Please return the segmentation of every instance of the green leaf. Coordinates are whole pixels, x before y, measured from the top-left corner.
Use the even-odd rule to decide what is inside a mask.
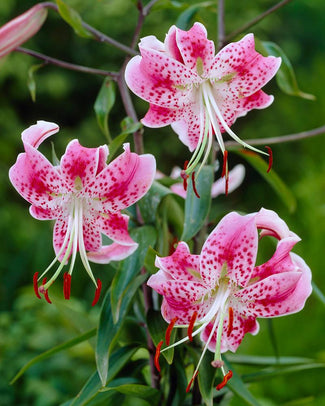
[[[159,391],[156,389],[145,385],[137,384],[126,384],[118,386],[106,387],[101,389],[102,392],[111,390],[115,390],[126,395],[131,396],[137,397],[143,399],[150,399],[150,403],[154,405],[159,401],[161,395]]]
[[[107,384],[113,380],[118,373],[127,363],[137,350],[137,348],[132,346],[127,346],[129,347],[124,347],[117,350],[110,356],[111,363],[110,367],[107,373]],[[102,383],[99,376],[96,371],[88,380],[71,404],[71,406],[81,406],[86,404],[97,395],[102,388]]]
[[[267,319],[267,323],[268,331],[271,343],[276,359],[280,358],[279,357],[279,351],[275,333],[274,328],[274,324],[272,319]]]
[[[233,150],[238,154],[244,158],[270,185],[278,195],[286,206],[290,212],[294,212],[296,208],[296,200],[294,196],[290,190],[280,178],[277,174],[273,169],[267,174],[268,165],[261,157],[261,156],[252,151],[244,150],[237,151]]]
[[[322,303],[323,304],[325,305],[325,296],[315,283],[313,280],[312,283],[313,292],[316,296]]]
[[[227,384],[227,388],[229,389],[248,404],[248,405],[255,406],[260,406],[260,404],[249,391],[243,381],[240,377],[236,372],[229,362],[224,356],[223,358],[225,363],[228,369],[232,371],[233,375],[231,379],[229,380]]]
[[[100,128],[109,141],[111,140],[108,123],[108,117],[111,110],[115,102],[115,85],[113,81],[108,78],[106,78],[103,83],[97,97],[94,105],[94,109],[96,114],[97,121]]]
[[[39,64],[31,66],[28,71],[27,84],[33,103],[34,102],[36,101],[36,83],[34,77],[34,73],[44,66],[45,64],[43,63],[41,64]]]
[[[176,22],[176,26],[181,29],[184,30],[188,30],[192,24],[191,23],[192,20],[200,9],[215,5],[215,3],[210,1],[206,2],[204,2],[195,4],[190,6],[184,11],[180,14]]]
[[[56,2],[58,6],[58,11],[62,18],[74,29],[75,33],[81,37],[88,38],[92,38],[93,36],[88,30],[83,27],[82,20],[79,14],[62,0],[56,0]]]
[[[151,187],[147,193],[138,203],[141,215],[145,223],[154,223],[156,218],[156,213],[157,209],[163,198],[167,195],[172,193],[170,189],[166,187],[155,181],[154,181]]]
[[[155,265],[155,259],[158,254],[159,256],[159,253],[151,247],[149,246],[144,262],[144,265],[147,271],[151,274],[155,274],[157,271],[157,269]]]
[[[108,291],[103,301],[98,328],[97,338],[96,353],[95,353],[97,369],[102,385],[105,386],[107,379],[109,360],[110,353],[119,333],[130,304],[135,294],[139,287],[144,281],[146,279],[146,275],[140,275],[134,278],[125,291],[124,295],[121,302],[118,321],[114,323],[111,305],[111,292]]]
[[[213,360],[214,356],[212,352],[207,352],[204,357],[201,363],[199,372],[198,377],[198,382],[201,394],[204,401],[207,406],[213,406],[213,387],[216,370],[211,364]]]
[[[276,358],[273,356],[263,356],[245,355],[241,355],[235,354],[237,355],[227,355],[227,360],[234,364],[248,365],[257,366],[261,366],[278,365],[276,366],[285,365],[304,364],[313,363],[314,361],[313,359],[302,357],[281,357]]]
[[[87,340],[92,337],[96,334],[96,328],[89,331],[76,337],[52,348],[35,357],[23,366],[15,376],[10,382],[12,385],[21,376],[33,365],[46,359],[62,351],[72,347],[82,342]]]
[[[149,245],[154,245],[156,240],[156,232],[154,228],[150,226],[145,226],[131,230],[130,234],[133,240],[137,242],[139,245],[136,251],[130,256],[124,260],[121,266],[115,275],[111,285],[111,309],[113,316],[114,323],[117,323],[120,317],[120,312],[121,304],[126,294],[128,294],[128,285],[140,271],[143,266],[145,258],[146,257]]]
[[[158,343],[165,338],[165,333],[168,326],[166,322],[162,317],[160,311],[149,309],[147,316],[147,323],[148,329],[153,341],[153,342],[156,347]],[[165,358],[170,365],[173,361],[174,353],[174,348],[172,348],[167,351],[162,352],[162,354]],[[176,334],[176,329],[173,329],[170,340],[170,345],[174,342]]]
[[[187,196],[185,203],[185,216],[183,233],[181,237],[181,241],[187,241],[197,234],[203,225],[208,214],[211,202],[211,189],[213,181],[213,168],[210,166],[204,166],[201,170],[196,180],[196,186],[200,199],[196,196],[193,190],[192,182],[188,182]]]
[[[270,55],[282,58],[282,62],[276,76],[276,80],[279,87],[284,93],[295,96],[311,100],[315,100],[315,96],[307,93],[302,92],[299,88],[293,68],[290,61],[286,55],[280,47],[276,44],[272,42],[262,42],[262,45],[266,51],[268,55]]]

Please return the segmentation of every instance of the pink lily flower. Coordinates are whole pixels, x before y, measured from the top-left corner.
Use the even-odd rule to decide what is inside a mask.
[[[300,240],[298,236],[289,230],[284,221],[273,211],[262,209],[259,212],[242,216],[234,212],[225,216],[207,238],[200,255],[191,254],[186,242],[180,242],[172,256],[156,257],[156,265],[160,270],[149,278],[148,285],[163,296],[161,311],[164,318],[169,324],[166,335],[166,344],[169,345],[170,332],[174,325],[188,328],[188,336],[162,351],[186,341],[199,333],[201,339],[205,344],[201,357],[188,387],[189,389],[198,372],[200,364],[207,349],[215,353],[213,365],[221,368],[225,380],[216,387],[220,390],[231,376],[231,371],[225,371],[221,355],[225,350],[236,351],[246,333],[257,334],[260,329],[256,317],[268,318],[286,315],[300,311],[311,292],[311,271],[302,258],[291,252],[294,245]],[[273,236],[279,241],[272,257],[262,265],[255,266],[259,239],[265,236]],[[158,360],[161,342],[156,355],[157,367],[159,367]],[[259,237],[257,229],[261,230]]]
[[[71,278],[78,250],[85,269],[96,286],[96,292],[93,305],[98,301],[101,285],[100,279],[95,280],[89,261],[101,263],[124,259],[135,251],[138,245],[128,234],[128,216],[120,212],[140,199],[149,189],[153,181],[155,173],[155,158],[148,154],[140,156],[130,152],[129,144],[124,144],[124,153],[107,165],[108,147],[104,145],[97,148],[87,148],[80,145],[77,139],[70,141],[58,165],[53,165],[37,149],[44,140],[60,129],[55,123],[40,121],[23,132],[22,136],[25,152],[18,155],[17,161],[9,170],[9,178],[16,189],[30,204],[30,214],[38,220],[56,220],[53,235],[53,243],[56,256],[46,270],[38,278],[38,271],[34,276],[34,287],[37,297],[41,298],[40,293],[44,294],[45,299],[50,302],[48,295],[48,288],[57,278],[71,256],[69,271],[64,274],[64,297],[69,300]],[[60,262],[53,275],[48,281],[44,278],[39,288],[38,283],[58,261]],[[109,245],[102,245],[102,234],[108,236],[113,242]]]
[[[270,156],[271,165],[271,151],[268,146],[268,153],[260,151],[241,140],[230,128],[238,117],[245,116],[249,110],[266,108],[273,102],[273,96],[265,94],[261,89],[276,73],[282,60],[273,56],[265,57],[255,51],[253,34],[248,34],[238,42],[228,44],[216,56],[214,43],[207,39],[206,27],[196,22],[189,31],[183,31],[175,26],[171,27],[163,43],[154,36],[146,36],[139,42],[140,55],[131,59],[127,66],[125,77],[127,84],[134,93],[150,103],[149,110],[141,121],[146,126],[155,128],[170,125],[190,151],[194,151],[190,161],[184,165],[183,178],[186,180],[204,156],[200,168],[207,160],[215,135],[224,156],[224,167],[223,174],[227,176],[227,154],[222,136],[222,132],[227,132],[231,137],[245,147]]]
[[[15,18],[4,25],[0,29],[0,58],[6,55],[25,42],[34,35],[36,34],[43,24],[47,16],[47,10],[43,3],[39,3],[24,13]]]

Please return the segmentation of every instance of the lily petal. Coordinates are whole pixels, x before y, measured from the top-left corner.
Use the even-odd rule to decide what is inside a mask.
[[[92,262],[102,264],[106,264],[112,261],[120,261],[126,258],[134,253],[138,246],[138,245],[135,241],[133,245],[122,245],[117,243],[113,243],[110,245],[102,246],[100,250],[92,252],[88,252],[87,255],[88,260]]]
[[[106,235],[115,242],[116,242],[122,245],[134,245],[135,243],[130,236],[128,230],[129,216],[118,213],[111,213],[113,214],[103,216],[99,219],[100,223],[101,232]]]

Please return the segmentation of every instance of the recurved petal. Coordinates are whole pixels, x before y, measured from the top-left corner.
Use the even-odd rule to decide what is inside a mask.
[[[121,261],[129,256],[134,253],[138,246],[138,245],[135,241],[133,245],[122,245],[117,243],[113,243],[109,245],[102,246],[100,250],[87,253],[87,256],[90,261],[101,264],[106,264],[112,261]]]
[[[202,283],[200,275],[200,255],[195,255],[190,253],[188,246],[185,242],[180,242],[174,252],[171,256],[163,257],[156,257],[155,266],[162,270],[163,272],[168,274],[171,278],[176,280],[195,281]]]
[[[301,240],[296,236],[284,238],[278,242],[276,250],[272,257],[265,263],[255,267],[251,277],[254,281],[255,277],[259,280],[266,278],[271,275],[284,272],[292,271],[296,271],[297,267],[292,260],[292,257],[290,256],[290,252],[295,244]]]
[[[129,234],[128,229],[129,216],[117,212],[110,214],[101,216],[98,220],[100,225],[100,229],[102,233],[106,235],[112,240],[122,245],[133,245],[136,243],[132,239]]]
[[[60,170],[63,178],[65,179],[66,183],[72,190],[79,191],[94,180],[98,172],[98,169],[103,169],[103,158],[107,156],[107,146],[105,151],[105,147],[93,148],[89,148],[81,146],[76,138],[69,143],[64,154],[61,159]]]
[[[22,132],[22,140],[26,149],[26,143],[33,147],[37,149],[42,142],[50,136],[58,132],[60,127],[55,123],[43,121],[44,120],[39,120],[36,124],[31,126]]]
[[[234,281],[236,285],[245,286],[250,279],[256,259],[258,238],[254,215],[250,215],[242,216],[234,212],[225,216],[211,233],[205,243],[202,249],[200,267],[201,265],[201,277],[206,284],[213,287],[217,284],[223,265],[226,264],[227,268],[227,276]]]
[[[102,171],[98,174],[96,178],[86,187],[85,191],[94,198],[98,199],[98,202],[101,206],[101,212],[110,214],[130,206],[140,199],[149,189],[154,179],[156,168],[156,163],[154,157],[150,154],[139,155],[135,153],[130,152],[129,144],[124,144],[124,148],[125,152],[118,157],[113,161]]]
[[[53,200],[59,195],[66,192],[65,184],[57,170],[38,150],[28,144],[25,144],[26,152],[18,155],[16,163],[9,169],[9,177],[11,182],[21,196],[34,205],[43,209],[53,208]]]
[[[310,269],[298,258],[297,262],[302,268],[295,271],[285,272],[270,276],[260,281],[248,286],[235,294],[236,297],[241,300],[243,304],[246,308],[241,311],[245,315],[253,315],[257,317],[274,317],[288,314],[296,312],[302,309],[306,299],[309,295],[311,291],[310,278]],[[298,281],[303,278],[304,285]]]
[[[195,23],[190,30],[186,31],[180,29],[176,29],[176,42],[184,63],[188,68],[196,72],[200,76],[207,77],[212,63],[213,63],[215,55],[215,49],[213,41],[207,40],[207,32],[204,26],[199,23]]]
[[[225,317],[223,326],[224,326],[222,333],[221,340],[221,348],[220,346],[221,354],[229,350],[235,352],[242,341],[246,333],[250,333],[255,336],[259,330],[259,325],[255,317],[251,316],[247,317],[244,317],[234,309],[233,321],[232,326],[231,332],[228,336],[228,330],[229,320],[228,316]],[[212,330],[213,322],[210,322],[207,326],[202,332],[200,337],[203,342],[207,342]],[[213,335],[208,347],[210,351],[215,352],[216,346],[217,332],[217,328]]]
[[[257,228],[261,229],[261,234],[260,232],[261,237],[268,235],[276,238],[280,240],[280,239],[288,237],[294,237],[298,238],[295,233],[291,232],[286,224],[274,211],[262,208],[256,215],[255,219]]]
[[[244,98],[240,99],[238,104],[237,105],[236,117],[241,117],[246,115],[248,111],[249,111],[253,109],[262,109],[267,107],[271,105],[274,99],[274,97],[265,93],[261,90],[260,90],[255,93],[251,95]]]

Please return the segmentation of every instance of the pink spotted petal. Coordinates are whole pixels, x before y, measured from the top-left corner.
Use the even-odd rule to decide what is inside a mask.
[[[174,193],[180,196],[185,199],[186,199],[187,193],[184,188],[183,184],[181,183],[176,183],[172,185],[171,184],[170,188],[172,191]]]
[[[237,111],[236,116],[239,117],[245,116],[250,110],[255,109],[262,109],[267,107],[271,105],[274,99],[273,95],[268,95],[261,90],[260,90],[250,96],[244,98],[239,100],[239,107],[237,107]]]
[[[88,215],[89,216],[83,216],[82,228],[83,232],[83,236],[84,244],[86,251],[97,251],[101,248],[102,244],[102,239],[100,231],[100,223],[97,217]]]
[[[297,267],[293,262],[291,257],[290,252],[295,244],[300,240],[296,235],[295,237],[288,237],[283,239],[279,241],[275,252],[271,259],[263,264],[256,267],[255,268],[251,276],[252,280],[258,279],[259,280],[266,278],[271,275],[284,272],[291,271],[295,271]]]
[[[168,324],[173,318],[177,317],[176,325],[183,325],[188,326],[192,318],[194,312],[198,313],[197,314],[197,320],[201,320],[208,312],[213,304],[213,300],[211,298],[204,301],[200,303],[189,303],[185,306],[172,306],[164,297],[161,308],[161,312],[163,317]]]
[[[242,341],[246,333],[249,333],[253,335],[257,334],[259,330],[259,325],[255,317],[244,317],[234,309],[233,329],[230,335],[227,334],[229,318],[226,316],[224,320],[222,335],[221,338],[221,348],[220,346],[221,354],[229,350],[235,352]],[[213,321],[207,325],[207,326],[203,331],[200,337],[203,342],[207,342],[213,326]],[[212,352],[215,352],[216,348],[217,329],[213,335],[208,347]]]
[[[238,164],[231,170],[229,172],[228,177],[229,175],[228,182],[228,193],[231,193],[241,185],[244,179],[245,175],[245,169],[244,165],[240,164]],[[224,194],[226,189],[225,186],[226,179],[223,177],[214,182],[211,189],[211,196],[214,198],[221,194]]]
[[[155,265],[165,273],[166,273],[172,278],[176,280],[180,280],[195,281],[202,283],[200,275],[200,256],[191,254],[189,250],[188,245],[184,242],[180,242],[174,252],[171,256],[163,257],[156,257]]]
[[[176,36],[176,35],[179,30],[176,26],[173,25],[169,30],[166,36],[164,43],[166,52],[174,59],[178,61],[184,65],[184,61],[177,43]]]
[[[263,87],[276,73],[281,63],[281,58],[276,58],[272,56],[265,57],[255,51],[254,34],[248,34],[238,42],[230,43],[217,54],[209,72],[209,78],[216,80],[216,87],[219,79],[222,83],[224,79],[229,85],[229,91],[238,97],[249,96]]]
[[[136,95],[153,104],[169,108],[179,108],[184,106],[193,100],[194,96],[192,89],[193,83],[201,83],[202,79],[193,72],[179,62],[173,59],[166,54],[149,48],[142,47],[140,42],[141,56],[136,56],[130,60],[127,66],[125,74],[125,79],[128,86]]]
[[[63,218],[60,218],[56,220],[53,231],[53,245],[55,252],[56,256],[58,254],[63,245],[66,235],[68,227],[67,219]],[[68,244],[69,243],[65,244],[65,248],[61,254],[59,258],[60,261],[62,261],[67,249]],[[72,250],[71,249],[69,255],[71,255]]]
[[[51,208],[53,205],[53,201],[57,196],[66,191],[66,187],[58,171],[40,152],[30,145],[26,143],[25,145],[26,153],[22,153],[18,155],[16,163],[10,168],[9,177],[11,182],[21,196],[31,203],[38,207],[42,206],[43,209]]]
[[[93,261],[91,262],[102,264],[106,264],[112,261],[121,261],[129,256],[134,253],[138,246],[137,242],[132,245],[122,245],[117,243],[113,243],[107,246],[103,246],[100,250],[92,252],[87,253],[88,260]]]
[[[80,145],[78,140],[74,139],[69,143],[64,154],[61,159],[61,163],[60,167],[62,176],[71,189],[78,192],[91,182],[98,172],[99,158],[100,156],[102,158],[100,164],[103,168],[103,164],[102,160],[104,155],[99,148],[87,148]]]
[[[126,215],[118,213],[113,213],[108,215],[103,216],[99,219],[101,232],[109,237],[113,241],[123,245],[134,245],[135,243],[130,236],[128,231],[128,227],[129,217]]]
[[[97,199],[102,208],[100,211],[109,214],[130,206],[140,199],[149,189],[154,179],[156,168],[155,158],[150,154],[139,155],[130,152],[129,144],[124,145],[125,152],[119,156],[106,167],[85,189],[85,193],[89,193],[92,197]]]
[[[297,288],[299,293],[298,283],[302,276],[302,271],[295,271],[285,272],[272,275],[252,285],[248,286],[235,294],[236,297],[243,302],[244,307],[246,304],[246,309],[242,311],[246,315],[253,315],[257,317],[272,317],[292,313],[299,310],[303,307],[306,297],[304,297],[303,304],[297,303],[296,296],[294,293]]]
[[[29,210],[31,215],[35,218],[39,220],[52,220],[58,218],[61,214],[61,210],[59,206],[55,205],[53,209],[51,208],[45,208],[39,207],[32,205]]]
[[[109,151],[107,145],[103,145],[98,147],[98,155],[99,153],[98,160],[97,172],[96,175],[98,175],[104,168],[105,170],[108,155]]]
[[[185,65],[190,69],[197,72],[199,76],[207,77],[209,72],[210,67],[214,60],[215,54],[214,42],[207,39],[207,32],[204,26],[199,23],[195,23],[190,30],[186,31],[179,29],[176,30],[176,39],[177,45]],[[197,66],[202,62],[202,67]]]
[[[248,282],[251,276],[256,259],[258,238],[254,215],[241,216],[233,211],[223,218],[209,236],[202,249],[201,256],[201,276],[204,282],[211,287],[214,288],[218,282],[223,265],[226,263],[227,267],[227,276],[234,281],[236,285],[245,286]]]
[[[291,232],[286,224],[274,211],[262,208],[256,215],[256,224],[259,229],[262,229],[260,234],[262,237],[267,235],[272,236],[278,239],[289,237],[298,237],[292,232]]]

